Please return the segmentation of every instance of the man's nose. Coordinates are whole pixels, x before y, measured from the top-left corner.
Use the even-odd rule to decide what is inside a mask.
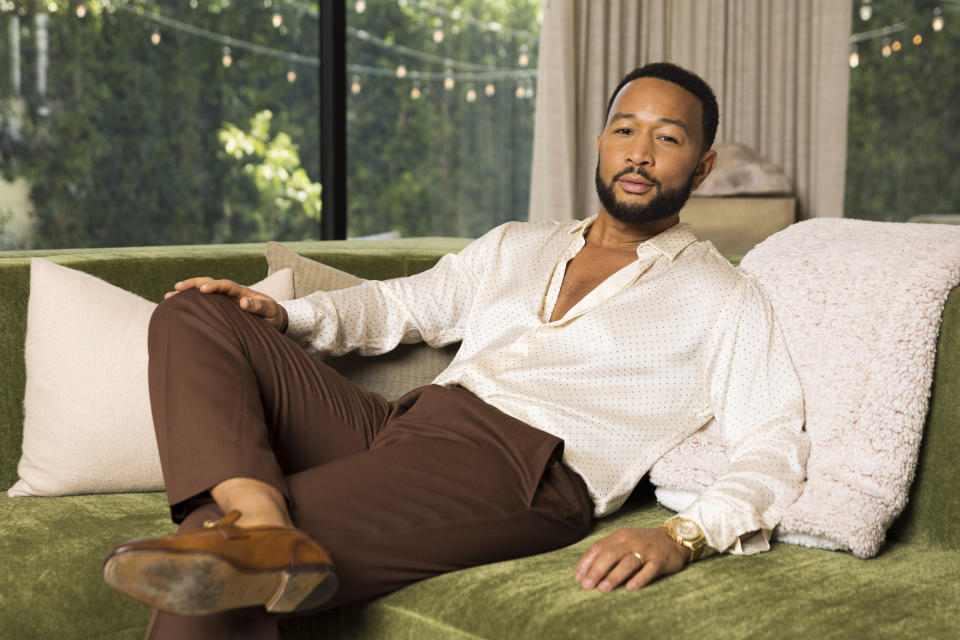
[[[627,150],[627,161],[631,164],[638,166],[653,166],[655,163],[652,142],[644,136],[636,136]]]

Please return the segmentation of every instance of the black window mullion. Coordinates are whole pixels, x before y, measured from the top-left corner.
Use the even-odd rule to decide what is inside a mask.
[[[346,0],[321,0],[321,65],[320,69],[321,97],[321,158],[322,212],[320,226],[320,235],[323,240],[345,239],[347,231],[346,213],[347,209],[346,175],[347,167],[346,110]]]

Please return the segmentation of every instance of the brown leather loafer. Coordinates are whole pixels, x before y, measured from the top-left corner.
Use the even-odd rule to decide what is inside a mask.
[[[204,529],[161,537],[133,540],[114,548],[104,562],[104,578],[110,585],[126,595],[157,609],[185,615],[204,615],[236,608],[263,605],[267,611],[278,613],[305,613],[326,603],[336,593],[337,583],[332,560],[323,548],[299,529],[276,527],[241,528],[234,524],[240,516],[239,511],[231,511],[221,519],[204,523]]]

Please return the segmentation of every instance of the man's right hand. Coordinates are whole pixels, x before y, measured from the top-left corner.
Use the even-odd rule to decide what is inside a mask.
[[[210,277],[195,277],[174,284],[174,290],[165,294],[165,299],[184,291],[195,288],[199,289],[203,294],[218,293],[232,297],[243,310],[263,318],[272,326],[283,333],[287,329],[288,321],[286,311],[270,297],[229,280],[215,280]]]

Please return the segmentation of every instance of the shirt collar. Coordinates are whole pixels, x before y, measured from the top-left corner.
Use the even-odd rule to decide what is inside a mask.
[[[691,226],[687,223],[680,222],[641,244],[637,248],[638,256],[643,247],[650,246],[672,261],[684,249],[691,244],[698,241],[697,237],[693,234]],[[599,214],[594,214],[578,223],[570,229],[570,233],[582,236],[590,225],[594,222]]]

